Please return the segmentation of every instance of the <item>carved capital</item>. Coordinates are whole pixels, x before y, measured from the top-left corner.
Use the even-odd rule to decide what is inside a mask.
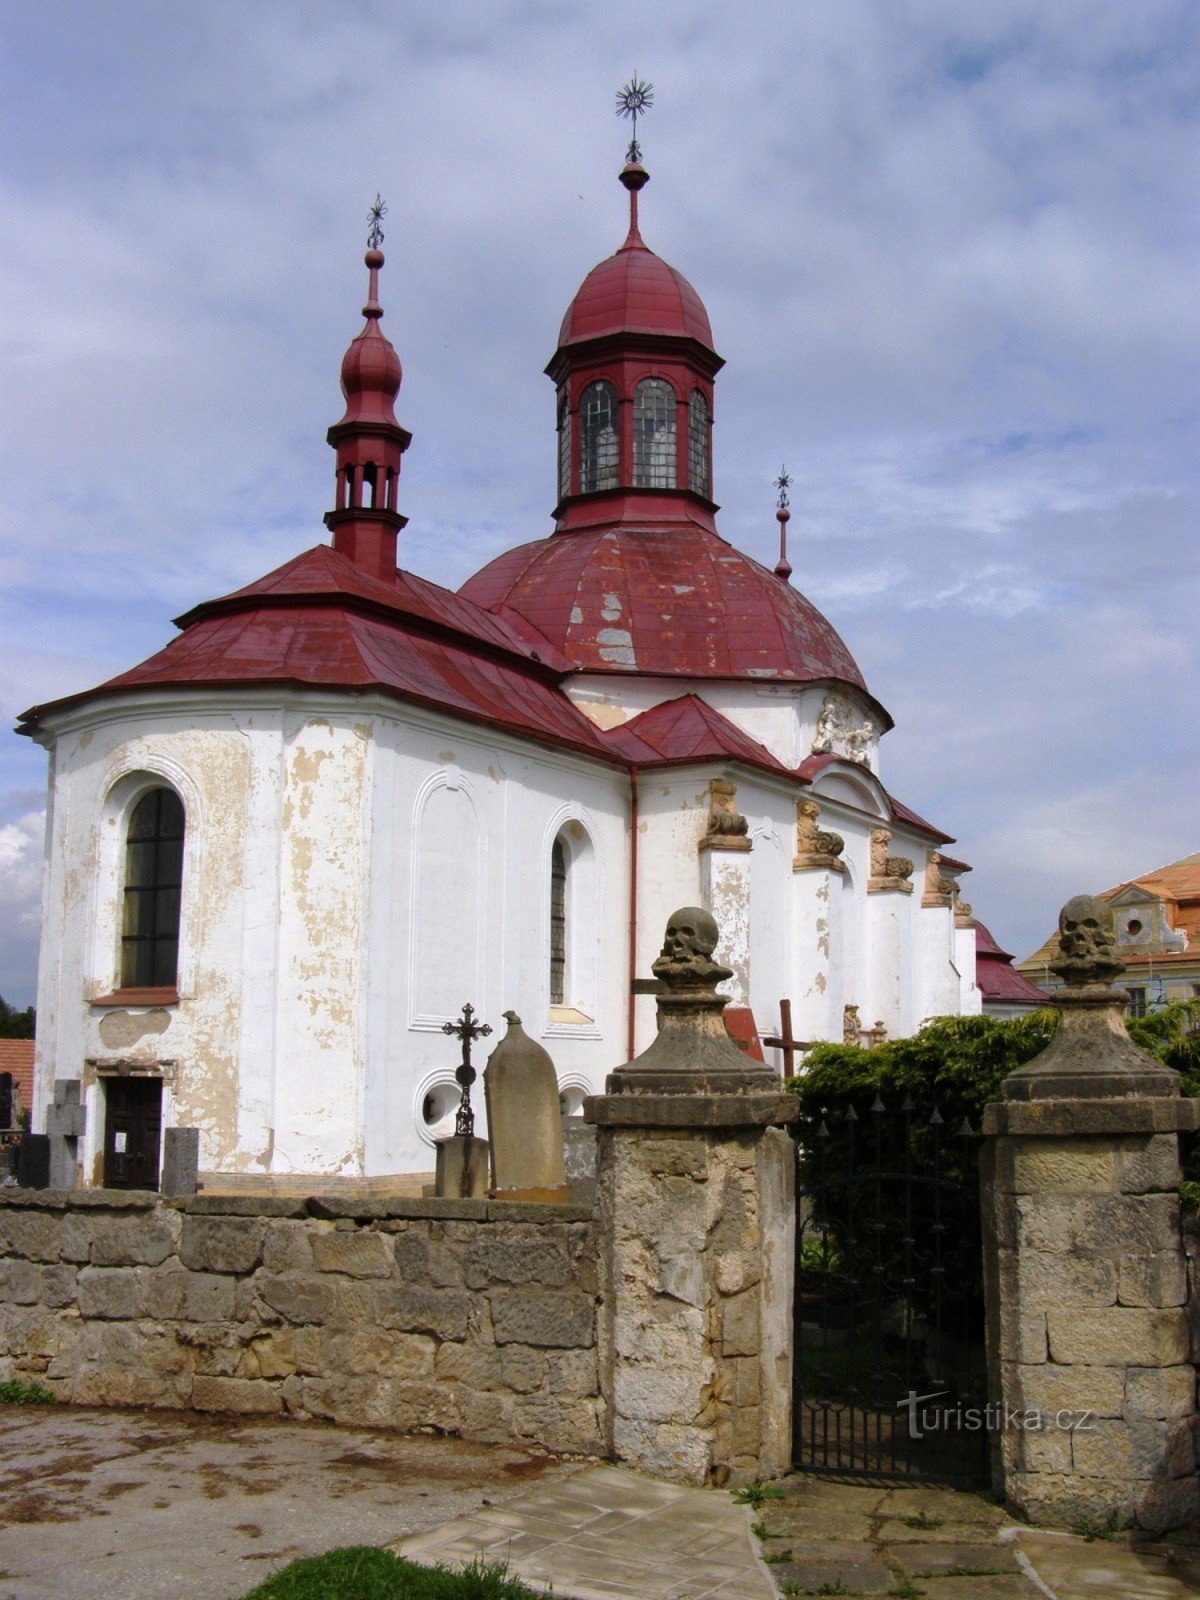
[[[804,798],[796,803],[796,852],[793,859],[793,871],[816,870],[820,869],[842,873],[845,869],[840,857],[844,849],[844,839],[835,832],[820,829],[818,825],[820,810],[817,802]]]
[[[912,879],[913,863],[909,858],[888,855],[888,849],[892,836],[888,828],[880,827],[872,830],[870,850],[870,875],[867,887],[868,893],[891,892],[913,893]]]
[[[942,871],[943,857],[936,851],[929,851],[927,855],[922,899],[921,904],[923,908],[950,908],[953,904],[956,885],[953,877],[945,875]]]
[[[700,842],[699,849],[749,851],[753,846],[748,837],[748,821],[736,809],[736,785],[724,779],[711,779],[709,785],[709,812],[706,831]]]

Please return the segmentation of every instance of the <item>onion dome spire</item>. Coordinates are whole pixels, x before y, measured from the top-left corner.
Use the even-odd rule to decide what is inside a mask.
[[[647,112],[653,105],[653,85],[638,78],[636,71],[630,80],[617,94],[617,115],[632,121],[632,135],[626,154],[626,163],[619,176],[630,197],[630,224],[628,236],[621,249],[646,248],[638,230],[638,193],[649,180],[649,175],[642,163],[642,152],[637,136],[637,117]]]
[[[364,259],[369,275],[364,328],[349,345],[341,366],[341,387],[347,403],[343,418],[328,431],[327,440],[337,453],[335,507],[323,519],[334,535],[334,548],[373,576],[391,582],[395,577],[397,536],[408,520],[396,511],[400,459],[412,437],[397,421],[393,406],[401,384],[402,370],[396,351],[379,326],[384,311],[379,300],[379,273],[384,264],[382,219],[387,209],[378,194],[369,214],[368,248]]]
[[[775,482],[778,492],[776,515],[780,532],[780,557],[773,570],[776,576],[786,583],[790,580],[793,569],[787,558],[787,525],[790,519],[788,489],[792,481],[785,468],[781,467],[781,472]]]

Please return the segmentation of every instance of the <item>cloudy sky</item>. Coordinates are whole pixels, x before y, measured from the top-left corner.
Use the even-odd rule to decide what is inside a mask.
[[[415,435],[402,475],[402,565],[452,587],[508,545],[547,534],[554,491],[553,389],[543,373],[564,307],[587,269],[621,242],[625,199],[615,180],[628,130],[613,117],[614,92],[635,68],[656,86],[642,144],[653,181],[642,202],[643,235],[701,290],[727,367],[718,381],[714,476],[725,537],[773,562],[772,478],[784,460],[793,476],[792,579],[831,616],[898,725],[883,747],[884,777],[895,794],[953,834],[975,869],[966,892],[1003,944],[1022,955],[1039,943],[1067,894],[1107,886],[1200,847],[1197,825],[1197,140],[1200,10],[1189,0],[794,0],[789,4],[374,0],[165,3],[160,0],[6,0],[0,49],[0,340],[0,693],[4,715],[89,685],[149,655],[172,635],[170,618],[321,541],[333,470],[323,431],[340,414],[337,363],[360,322],[365,211],[378,188],[386,199],[385,324],[406,369],[397,413]],[[26,740],[0,733],[0,994],[22,1004],[33,998],[45,756]]]

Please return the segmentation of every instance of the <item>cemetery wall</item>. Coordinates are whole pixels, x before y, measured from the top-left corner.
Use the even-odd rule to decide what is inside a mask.
[[[65,1401],[82,1404],[175,1407],[243,1414],[313,1417],[407,1431],[430,1428],[482,1442],[520,1443],[572,1454],[603,1452],[597,1360],[595,1224],[588,1208],[462,1200],[300,1199],[205,1196],[175,1202],[132,1191],[22,1191],[0,1192],[0,1377],[36,1379]]]

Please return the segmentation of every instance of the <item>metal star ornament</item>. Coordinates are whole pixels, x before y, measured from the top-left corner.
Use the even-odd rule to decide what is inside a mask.
[[[375,200],[369,211],[368,218],[369,223],[368,248],[373,249],[379,249],[385,237],[382,222],[383,217],[387,215],[387,208],[377,191]]]
[[[785,468],[781,466],[781,472],[774,483],[779,492],[777,505],[779,509],[785,509],[789,507],[788,489],[792,481]]]
[[[617,115],[632,121],[632,137],[627,153],[627,160],[632,163],[641,161],[641,148],[637,139],[637,118],[653,107],[653,85],[638,78],[636,71],[628,82],[617,94]]]

